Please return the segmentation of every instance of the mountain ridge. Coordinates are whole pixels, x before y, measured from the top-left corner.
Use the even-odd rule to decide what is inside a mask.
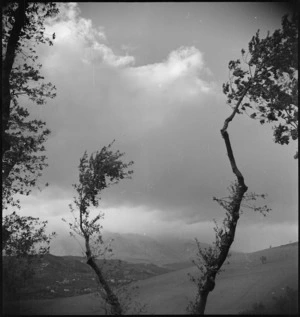
[[[103,238],[105,245],[110,244],[113,252],[108,258],[113,259],[118,259],[133,263],[152,263],[156,265],[163,266],[179,263],[192,264],[192,259],[196,257],[197,247],[196,243],[193,239],[163,236],[156,238],[147,235],[143,235],[135,233],[116,233],[107,231],[103,231]],[[76,237],[76,241],[70,237],[68,238],[64,235],[61,236],[51,241],[50,252],[51,254],[61,256],[85,256],[84,247],[84,240],[80,237]],[[248,253],[237,251],[230,251],[232,258],[242,257],[259,252],[271,252],[266,249]],[[201,247],[206,248],[210,246],[209,244],[200,242]],[[271,248],[269,249],[271,250],[275,248],[284,247],[284,245]],[[298,245],[298,242],[294,242],[293,245]],[[289,247],[291,244],[287,244]]]

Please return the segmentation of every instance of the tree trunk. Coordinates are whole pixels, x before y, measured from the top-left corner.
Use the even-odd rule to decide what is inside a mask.
[[[89,241],[89,237],[85,232],[82,226],[82,211],[80,211],[80,223],[81,231],[83,232],[85,240],[86,252],[87,260],[87,264],[90,265],[96,274],[101,285],[104,289],[108,298],[104,299],[108,302],[107,303],[111,305],[112,309],[112,314],[115,315],[121,315],[123,314],[121,305],[117,297],[113,292],[110,287],[102,273],[101,269],[99,268],[94,259],[92,256],[92,253],[90,247]]]
[[[199,315],[204,315],[205,307],[206,309],[206,304],[209,292],[205,291],[201,291],[203,292],[200,292],[200,299],[198,304],[197,311]]]
[[[98,278],[100,283],[104,289],[107,295],[107,302],[111,305],[112,309],[112,314],[115,315],[122,315],[122,310],[121,306],[117,297],[112,291],[110,287],[106,281],[101,271],[97,265],[92,257],[90,257],[87,262],[87,264],[91,266],[91,267],[95,272]]]
[[[2,161],[5,152],[9,150],[10,145],[6,131],[9,127],[8,126],[10,114],[10,105],[11,101],[10,88],[10,77],[13,64],[15,59],[18,42],[20,38],[20,33],[25,24],[26,14],[26,10],[28,6],[28,1],[20,1],[16,10],[15,15],[15,21],[10,34],[8,41],[4,60],[2,64],[2,125],[1,129],[2,151]]]
[[[214,289],[215,285],[215,280],[217,272],[220,270],[228,255],[231,246],[234,240],[236,228],[239,217],[240,206],[243,199],[244,195],[248,188],[245,184],[243,175],[242,174],[237,167],[227,130],[229,124],[233,119],[243,99],[251,86],[251,79],[248,85],[239,99],[232,113],[224,122],[223,128],[220,131],[225,143],[227,153],[232,170],[236,177],[237,177],[238,185],[236,189],[236,194],[233,199],[233,203],[231,213],[232,218],[230,222],[228,235],[226,236],[226,240],[222,243],[221,250],[216,264],[217,266],[206,278],[205,283],[199,291],[200,298],[197,307],[197,313],[200,315],[204,315],[207,299],[210,292]]]

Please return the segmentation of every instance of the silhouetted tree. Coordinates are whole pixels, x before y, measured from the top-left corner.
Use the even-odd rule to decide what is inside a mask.
[[[218,226],[217,222],[214,219],[215,225],[214,229],[215,233],[215,240],[212,247],[202,248],[198,240],[196,238],[197,248],[196,258],[193,262],[200,272],[196,277],[191,275],[190,276],[191,281],[196,284],[197,290],[196,298],[190,302],[187,308],[188,312],[194,315],[203,315],[205,310],[208,294],[214,290],[216,276],[222,272],[222,267],[227,258],[230,257],[229,250],[234,240],[236,228],[239,217],[243,212],[240,208],[247,208],[261,213],[265,216],[271,209],[266,206],[256,206],[253,202],[260,198],[265,198],[267,194],[246,193],[244,187],[240,187],[239,182],[236,182],[228,188],[230,196],[219,199],[214,197],[213,199],[218,202],[220,206],[226,210],[226,215],[221,226]],[[242,176],[237,169],[236,171],[241,178]],[[231,153],[231,159],[234,160],[233,153]],[[228,137],[228,143],[230,146],[229,135]]]
[[[46,19],[51,17],[58,13],[55,3],[38,3],[21,1],[19,2],[7,2],[2,9],[2,120],[1,129],[2,151],[2,204],[4,208],[7,204],[19,206],[19,202],[13,199],[14,193],[29,195],[31,187],[36,185],[36,181],[46,164],[46,156],[41,154],[45,149],[43,144],[50,132],[45,126],[45,122],[35,119],[29,119],[30,114],[26,104],[32,102],[42,106],[48,98],[55,98],[55,87],[50,83],[43,82],[44,77],[39,73],[42,65],[37,63],[38,57],[35,48],[37,44],[44,43],[53,44],[54,34],[51,38],[44,33],[44,24]]]
[[[45,232],[47,221],[39,221],[39,218],[29,217],[25,216],[21,217],[14,212],[7,216],[3,217],[2,234],[2,249],[3,273],[4,299],[16,299],[20,292],[20,288],[25,286],[34,275],[35,271],[32,264],[37,263],[43,255],[49,253],[49,246],[51,238],[55,236],[55,233],[48,235]]]
[[[50,37],[44,33],[46,19],[58,14],[58,10],[55,3],[35,3],[26,1],[14,2],[5,1],[2,5],[2,122],[1,126],[2,160],[2,209],[6,209],[10,206],[20,208],[19,200],[15,200],[15,194],[29,195],[32,187],[36,186],[36,182],[46,164],[46,156],[41,153],[45,151],[44,143],[50,132],[45,126],[46,123],[40,120],[30,118],[28,103],[44,104],[47,98],[55,98],[55,87],[50,83],[44,83],[40,71],[42,65],[37,62],[38,58],[35,48],[39,43],[47,43],[52,46],[53,35]],[[32,262],[49,251],[49,243],[54,234],[46,235],[45,228],[47,221],[41,221],[37,218],[25,216],[20,218],[15,212],[2,218],[2,251],[4,270],[3,281],[6,295],[16,296],[18,290],[34,273]]]
[[[273,126],[274,132],[274,142],[282,145],[289,143],[290,139],[298,140],[298,13],[295,12],[290,18],[285,14],[282,19],[282,28],[274,31],[272,35],[268,34],[266,38],[260,39],[259,29],[248,44],[248,53],[242,48],[242,62],[239,60],[229,62],[230,77],[229,81],[223,85],[223,90],[227,97],[227,102],[234,110],[236,102],[242,97],[242,103],[240,108],[236,110],[236,113],[246,113],[250,118],[259,120],[262,125],[266,122],[277,123]],[[298,151],[294,157],[298,159]]]
[[[294,13],[290,20],[286,14],[282,19],[282,30],[276,30],[272,36],[268,35],[264,40],[260,39],[259,30],[249,43],[249,53],[245,55],[245,49],[242,50],[243,61],[246,67],[242,68],[240,60],[229,61],[230,80],[223,87],[223,91],[227,98],[227,102],[233,110],[230,116],[225,120],[221,133],[224,140],[230,164],[236,180],[229,189],[230,193],[229,197],[218,199],[214,198],[227,212],[221,228],[215,226],[216,238],[214,246],[203,250],[198,242],[198,258],[195,262],[201,273],[200,277],[191,277],[197,286],[197,292],[196,299],[188,306],[188,311],[193,314],[204,314],[208,295],[214,289],[216,276],[220,271],[229,253],[230,248],[234,240],[236,228],[244,201],[255,200],[259,197],[265,198],[265,195],[258,195],[254,193],[246,194],[248,188],[245,183],[244,178],[236,163],[228,132],[229,123],[233,120],[236,114],[247,113],[247,109],[252,111],[251,118],[259,118],[261,123],[279,121],[280,123],[274,127],[275,142],[281,144],[288,144],[290,139],[296,140],[298,135],[298,14]],[[267,206],[260,207],[245,205],[264,214],[270,210]]]
[[[128,169],[134,162],[122,163],[122,158],[124,154],[118,151],[114,152],[110,149],[114,141],[112,143],[93,154],[89,158],[86,151],[80,160],[79,169],[79,183],[73,185],[77,193],[77,197],[74,197],[74,203],[77,209],[78,217],[75,213],[76,211],[70,203],[70,208],[75,220],[73,224],[69,222],[70,229],[84,238],[85,242],[85,252],[87,260],[87,264],[93,269],[97,276],[100,284],[103,290],[103,295],[104,299],[110,306],[110,313],[120,315],[124,313],[119,299],[113,291],[101,268],[97,264],[95,260],[98,256],[103,254],[106,250],[101,251],[99,248],[103,243],[101,231],[102,227],[99,221],[103,216],[101,213],[92,219],[89,207],[98,207],[101,193],[106,188],[107,188],[123,179],[130,179],[133,171]]]

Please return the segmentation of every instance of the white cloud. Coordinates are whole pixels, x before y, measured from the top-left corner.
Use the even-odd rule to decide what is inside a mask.
[[[94,43],[93,47],[88,51],[85,59],[84,60],[85,62],[90,63],[101,62],[114,67],[120,67],[128,65],[133,64],[135,60],[133,56],[129,56],[127,55],[123,56],[119,56],[115,55],[111,48],[103,44],[98,43]]]
[[[119,55],[114,52],[113,48],[108,46],[105,33],[99,28],[94,27],[91,20],[80,17],[80,11],[76,3],[60,3],[59,6],[60,11],[59,15],[50,21],[46,31],[49,34],[56,33],[55,46],[55,52],[48,56],[42,64],[47,68],[57,69],[62,72],[74,67],[79,68],[79,64],[73,65],[81,62],[92,67],[94,72],[103,71],[103,69],[94,70],[98,66],[108,66],[114,68],[121,68],[122,70],[119,75],[129,90],[136,92],[141,89],[144,93],[157,96],[164,102],[174,102],[175,99],[181,101],[187,98],[197,98],[203,94],[209,94],[216,90],[214,83],[203,79],[204,77],[212,75],[209,69],[205,67],[204,63],[203,54],[196,47],[180,47],[170,52],[169,56],[162,62],[135,67],[135,57],[128,54],[128,49],[125,55]],[[120,50],[124,50],[124,45],[121,45]]]
[[[210,73],[204,66],[203,54],[195,47],[181,47],[169,53],[168,59],[163,62],[136,67],[128,68],[126,74],[129,78],[133,78],[137,84],[147,86],[152,85],[158,88],[165,88],[175,83],[179,83],[182,91],[190,92],[191,94],[203,92],[207,93],[213,90],[214,85],[199,78],[201,73]]]
[[[91,20],[80,17],[80,10],[76,3],[58,3],[57,5],[59,9],[59,14],[50,20],[48,22],[48,26],[47,31],[52,31],[56,33],[56,39],[55,43],[58,43],[67,41],[68,42],[76,40],[83,40],[93,42],[100,40],[106,40],[105,33],[99,28],[93,27]]]
[[[92,24],[91,20],[80,17],[80,11],[76,3],[59,3],[58,6],[60,11],[58,16],[49,21],[46,31],[49,35],[55,33],[56,36],[55,41],[55,47],[63,47],[69,51],[78,55],[79,54],[82,62],[90,64],[102,62],[105,65],[116,67],[120,67],[134,63],[134,57],[126,55],[124,56],[119,56],[114,53],[112,49],[103,43],[106,41],[106,34],[99,28],[95,28]],[[55,56],[52,56],[52,62],[55,57]]]

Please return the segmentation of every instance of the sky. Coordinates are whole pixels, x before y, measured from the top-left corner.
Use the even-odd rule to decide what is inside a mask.
[[[57,34],[53,46],[39,45],[38,50],[43,75],[57,87],[57,97],[44,106],[28,105],[33,116],[45,120],[52,133],[45,144],[49,166],[37,183],[49,182],[50,186],[41,191],[34,190],[30,196],[21,199],[23,215],[31,215],[49,222],[48,230],[63,235],[69,230],[61,218],[72,220],[68,205],[72,203],[75,192],[72,185],[78,181],[78,162],[86,149],[89,154],[116,140],[112,149],[125,152],[124,161],[134,160],[133,177],[103,191],[98,211],[105,212],[104,230],[121,233],[136,233],[152,236],[166,235],[189,238],[197,237],[200,241],[211,243],[214,237],[213,218],[221,224],[225,211],[211,198],[228,196],[227,188],[235,178],[231,169],[220,130],[231,111],[222,92],[222,84],[228,80],[228,61],[241,57],[241,48],[247,49],[249,41],[259,28],[263,37],[281,27],[281,18],[289,8],[279,3],[240,2],[124,3],[59,3],[60,15],[46,24],[46,34]],[[283,147],[273,142],[272,127],[242,115],[235,117],[228,130],[238,166],[244,176],[250,192],[265,193],[269,196],[262,203],[273,209],[266,217],[246,208],[240,219],[232,249],[249,252],[298,240],[298,161],[293,158],[297,147],[295,142]]]

